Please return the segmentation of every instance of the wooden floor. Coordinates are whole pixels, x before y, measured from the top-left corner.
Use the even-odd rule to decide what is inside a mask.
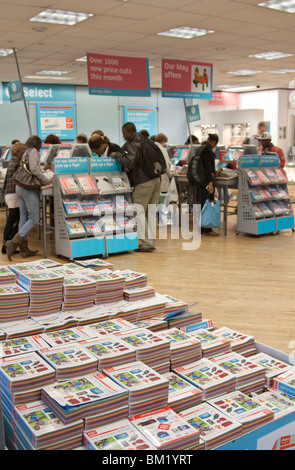
[[[131,269],[148,274],[148,284],[156,288],[157,292],[174,296],[191,304],[198,302],[191,310],[202,312],[203,319],[212,319],[215,326],[225,326],[254,336],[256,340],[290,354],[295,353],[295,236],[291,230],[282,231],[276,235],[268,235],[256,237],[243,234],[235,235],[236,215],[231,215],[228,221],[228,233],[225,237],[222,223],[220,230],[221,237],[202,237],[199,249],[192,251],[183,251],[182,246],[183,240],[157,240],[155,253],[130,252],[122,254],[110,255],[108,259],[118,269]],[[29,235],[29,246],[34,249],[39,248],[39,258],[43,258],[43,243],[38,237],[35,228]],[[48,240],[48,258],[57,259],[62,262],[68,262],[68,259],[56,258],[53,240]],[[6,255],[0,254],[0,265],[9,264]],[[0,216],[0,229],[2,232],[6,215],[2,212]],[[18,255],[13,255],[13,262],[25,261]],[[37,255],[29,260],[38,259]]]

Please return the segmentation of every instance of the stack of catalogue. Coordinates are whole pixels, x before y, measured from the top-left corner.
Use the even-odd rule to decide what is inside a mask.
[[[97,272],[92,272],[89,270],[86,274],[88,278],[94,280],[96,283],[96,287],[95,304],[102,304],[119,301],[119,300],[123,299],[123,288],[125,284],[124,277],[114,272],[110,269],[104,269]]]
[[[193,338],[189,335],[176,328],[171,328],[157,333],[157,335],[164,338],[170,342],[170,359],[171,369],[174,369],[178,367],[182,366],[190,362],[194,362],[202,358],[201,343],[197,339]]]

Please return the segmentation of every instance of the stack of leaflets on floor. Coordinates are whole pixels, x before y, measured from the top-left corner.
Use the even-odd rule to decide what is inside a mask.
[[[265,368],[258,364],[253,362],[248,358],[234,352],[233,352],[217,357],[211,359],[213,362],[224,370],[230,373],[236,377],[236,383],[235,390],[241,390],[245,393],[252,391],[256,391],[263,390],[265,383]]]
[[[28,312],[29,316],[34,316],[50,314],[58,312],[61,310],[63,295],[63,288],[64,278],[62,274],[58,274],[48,269],[43,272],[27,272],[19,273],[17,277],[18,279],[18,284],[29,292],[29,296],[30,300]]]
[[[57,261],[53,260],[52,260],[48,258],[44,258],[44,259],[39,260],[32,263],[33,265],[33,263],[38,266],[43,266],[41,267],[48,268],[57,267],[62,265],[63,264]]]
[[[222,337],[229,340],[231,345],[231,350],[237,353],[244,355],[251,353],[256,352],[255,341],[254,336],[245,334],[238,332],[226,327],[224,327],[214,330],[214,334]]]
[[[161,318],[158,318],[154,317],[156,318],[141,320],[135,320],[134,324],[136,328],[145,328],[155,332],[157,332],[165,330],[168,328],[168,322]]]
[[[86,233],[82,223],[79,218],[74,218],[72,219],[67,219],[66,221],[66,225],[69,236],[82,236]]]
[[[37,388],[41,388],[45,385],[53,383],[55,376],[55,371],[37,352],[33,352],[6,358],[0,358],[0,386],[5,389],[7,393],[11,395],[17,392],[21,392]]]
[[[265,368],[266,372],[266,387],[272,387],[273,383],[273,378],[289,370],[292,370],[292,366],[277,359],[265,353],[258,353],[250,357],[251,361]]]
[[[80,194],[81,191],[80,188],[73,177],[59,177],[62,193],[65,195],[78,194]]]
[[[6,339],[0,342],[0,358],[15,356],[15,355],[37,351],[48,345],[39,334],[34,336],[27,336],[16,338]]]
[[[224,413],[217,412],[216,408],[207,403],[203,403],[185,410],[179,413],[180,416],[192,426],[200,432],[200,439],[204,441],[206,450],[219,446],[230,440],[233,440],[239,437],[242,433],[242,425],[236,421],[223,414]]]
[[[166,319],[166,315],[164,314],[166,305],[165,301],[162,296],[156,294],[152,297],[147,299],[141,299],[134,302],[130,302],[130,304],[136,304],[138,307],[138,312],[137,319],[140,320],[145,319],[149,319],[153,317],[163,316],[164,321]]]
[[[88,175],[89,176],[78,176],[76,177],[76,181],[80,189],[80,191],[82,195],[93,194],[98,194],[98,190],[94,179],[92,176]]]
[[[202,313],[200,312],[191,312],[186,310],[186,311],[180,313],[175,315],[171,316],[167,319],[169,327],[170,328],[174,327],[179,328],[185,328],[185,329],[191,326],[193,327],[195,325],[200,325],[202,321]],[[204,326],[200,326],[200,328],[210,329],[213,325],[211,320],[204,320]],[[188,329],[187,332],[189,332]],[[212,323],[207,323],[210,322]]]
[[[95,336],[94,332],[86,326],[79,326],[77,327],[64,329],[45,333],[41,335],[48,345],[53,348],[64,345],[69,345],[75,342],[91,338]]]
[[[282,183],[287,183],[288,181],[287,175],[285,174],[284,170],[278,168],[274,170],[276,171],[275,172],[277,176],[279,182]]]
[[[0,285],[0,322],[14,321],[19,320],[26,319],[28,315],[29,294],[27,291],[17,284],[9,284],[5,285]]]
[[[162,296],[164,301],[165,301],[165,313],[168,317],[186,310],[187,309],[189,305],[187,303],[176,298],[166,294]]]
[[[148,286],[144,286],[146,287],[134,287],[124,288],[123,293],[125,299],[129,301],[134,301],[136,300],[150,298],[155,296],[155,288]]]
[[[262,393],[256,394],[252,394],[253,398],[259,403],[269,408],[274,414],[274,420],[279,418],[295,411],[295,403],[285,397],[281,394],[272,390],[267,390]]]
[[[149,441],[159,450],[193,450],[198,448],[200,432],[187,423],[181,416],[168,407],[156,410],[147,413],[143,413],[129,418],[131,422],[140,432],[144,434]]]
[[[175,369],[184,365],[189,362],[193,362],[197,361],[202,358],[202,354],[201,345],[200,341],[177,328],[171,328],[158,333],[158,336],[165,338],[170,342],[170,357],[171,369]]]
[[[167,379],[145,364],[139,361],[134,362],[103,370],[105,374],[126,390],[129,392],[129,416],[145,411],[147,411],[165,406],[167,406],[168,400],[168,389],[169,383]]]
[[[125,343],[132,346],[136,351],[136,360],[143,362],[154,368],[162,364],[169,364],[170,352],[170,341],[164,337],[159,333],[155,333],[147,329],[139,328],[130,331],[119,333],[115,335]]]
[[[279,182],[279,179],[277,174],[275,170],[270,168],[265,168],[264,170],[269,180],[273,183],[275,183]]]
[[[257,204],[257,205],[261,211],[263,215],[263,217],[273,217],[274,214],[268,204],[263,202],[261,202]]]
[[[265,184],[269,184],[271,182],[267,175],[265,174],[263,170],[258,170],[257,168],[256,173],[258,178],[260,182],[260,183]]]
[[[95,304],[102,304],[119,301],[123,299],[124,278],[112,270],[110,269],[106,269],[96,272],[88,272],[86,276],[96,282],[96,287]]]
[[[168,398],[168,406],[172,409],[177,413],[185,409],[198,404],[202,402],[202,392],[196,387],[188,382],[178,375],[173,372],[169,372],[162,375],[169,381]]]
[[[156,448],[150,443],[146,437],[135,428],[129,420],[125,419],[103,427],[104,428],[96,428],[84,433],[84,443],[88,451],[89,450],[115,451],[122,450],[120,451],[141,450],[156,450]]]
[[[15,407],[14,415],[16,435],[21,439],[24,437],[36,450],[45,449],[49,446],[62,443],[71,439],[79,438],[82,442],[82,438],[84,427],[84,423],[82,419],[67,425],[63,424],[59,418],[58,418],[41,400]]]
[[[85,217],[81,219],[83,226],[85,230],[88,234],[93,234],[94,236],[102,234],[101,226],[100,225],[97,219],[98,218],[92,217],[85,218]]]
[[[286,371],[279,375],[273,378],[273,388],[278,391],[281,392],[287,393],[293,397],[295,397],[295,370],[291,368],[291,370]]]
[[[105,215],[100,220],[102,224],[103,230],[105,232],[116,232],[119,228],[113,216]]]
[[[14,272],[16,276],[20,273],[29,272],[46,272],[47,268],[40,263],[40,264],[36,261],[32,261],[34,262],[30,262],[17,264],[8,265],[9,269]]]
[[[113,185],[116,192],[129,192],[130,190],[130,188],[121,177],[113,177],[112,180]]]
[[[37,335],[43,333],[43,327],[36,321],[32,318],[28,318],[21,320],[17,321],[5,322],[1,322],[0,327],[0,340],[3,340],[7,338],[16,338],[24,336]]]
[[[5,284],[12,284],[16,282],[16,275],[6,266],[0,266],[0,285]]]
[[[88,325],[87,329],[93,330],[93,337],[101,337],[103,338],[117,333],[123,333],[137,328],[135,325],[124,319],[120,318],[114,319],[109,319]]]
[[[80,205],[84,212],[84,216],[85,214],[85,213],[89,215],[96,215],[96,212],[98,212],[98,208],[96,203],[94,200],[82,199],[78,202],[80,202]]]
[[[262,184],[258,177],[255,171],[251,169],[246,169],[246,172],[251,185],[254,186]]]
[[[60,312],[51,315],[39,316],[35,318],[33,316],[32,319],[36,321],[42,328],[42,332],[45,333],[62,329],[66,328],[70,328],[78,326],[78,321],[71,314],[64,312]]]
[[[197,387],[202,391],[203,401],[230,391],[234,390],[236,382],[235,376],[221,368],[213,362],[205,358],[204,358],[196,362],[185,365],[174,370],[174,372]]]
[[[97,371],[97,365],[98,363],[96,357],[93,355],[79,343],[71,343],[73,344],[40,349],[39,353],[56,371],[55,379],[58,381],[66,380],[71,378],[94,373]]]
[[[239,391],[235,391],[215,398],[209,401],[210,406],[211,405],[229,418],[238,421],[242,426],[242,434],[246,433],[256,428],[273,420],[274,418],[274,413],[266,406],[261,404],[257,401],[249,396]]]
[[[66,313],[73,316],[76,320],[78,324],[78,326],[89,325],[96,322],[104,320],[109,318],[109,312],[107,311],[103,311],[100,306],[93,305],[92,307],[88,307],[84,309],[69,311]]]
[[[147,286],[147,275],[142,273],[137,272],[130,269],[126,269],[124,270],[116,270],[115,272],[120,275],[124,277],[125,281],[125,285],[124,288],[139,287],[143,287]]]
[[[65,311],[83,309],[93,306],[96,296],[96,282],[89,278],[79,274],[75,276],[65,276],[64,280],[63,289],[63,303],[62,310]]]
[[[85,215],[84,210],[81,206],[79,200],[77,199],[72,199],[66,198],[68,199],[63,199],[63,205],[67,215]]]
[[[97,202],[97,208],[99,212],[100,213],[104,214],[107,213],[113,213],[115,209],[115,205],[113,199],[109,197],[110,198],[103,197],[105,198],[99,198]]]
[[[190,335],[198,339],[201,343],[202,353],[203,357],[214,357],[223,354],[225,354],[231,351],[231,344],[229,339],[223,338],[208,330],[202,329],[198,329],[196,330],[190,331]]]
[[[114,335],[110,335],[102,338],[101,337],[85,340],[80,341],[79,344],[85,349],[89,351],[96,359],[97,365],[97,369],[100,370],[113,367],[130,362],[134,362],[136,359],[136,352],[134,348],[121,341]]]
[[[108,261],[97,258],[91,258],[93,259],[83,260],[75,260],[76,264],[85,268],[87,268],[92,269],[96,271],[100,271],[105,269],[114,270],[114,265]]]
[[[88,418],[95,417],[99,423],[99,416],[103,415],[106,422],[108,418],[108,414],[112,414],[118,409],[124,405],[127,407],[128,399],[128,392],[119,386],[101,372],[96,374],[83,376],[67,381],[59,382],[42,388],[41,393],[41,398],[56,415],[61,419],[63,423],[71,423],[83,418],[86,424]]]

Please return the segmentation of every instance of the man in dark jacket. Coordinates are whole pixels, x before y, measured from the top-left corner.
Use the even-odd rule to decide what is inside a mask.
[[[214,199],[215,185],[215,177],[216,173],[215,166],[215,155],[213,151],[217,144],[218,144],[219,138],[217,134],[209,134],[208,139],[202,143],[203,149],[201,156],[202,161],[205,172],[205,182],[203,186],[200,186],[200,197],[201,207],[203,207],[207,199]],[[219,236],[219,234],[211,229],[206,228],[202,228],[201,232],[208,236]]]
[[[159,200],[161,181],[160,176],[150,180],[144,173],[140,165],[141,149],[142,140],[147,138],[137,132],[136,127],[132,122],[127,122],[122,127],[123,136],[126,142],[122,147],[124,153],[120,152],[112,153],[110,156],[114,158],[122,164],[128,176],[131,185],[134,189],[132,195],[132,203],[136,205],[137,213],[136,220],[137,218],[138,236],[141,241],[138,251],[150,252],[155,250],[156,228],[156,211]]]

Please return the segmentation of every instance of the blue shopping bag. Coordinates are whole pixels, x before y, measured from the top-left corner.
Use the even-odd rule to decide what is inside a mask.
[[[210,228],[219,227],[220,225],[220,200],[215,201],[211,201],[207,199],[202,209],[201,214],[201,227],[206,228]]]

